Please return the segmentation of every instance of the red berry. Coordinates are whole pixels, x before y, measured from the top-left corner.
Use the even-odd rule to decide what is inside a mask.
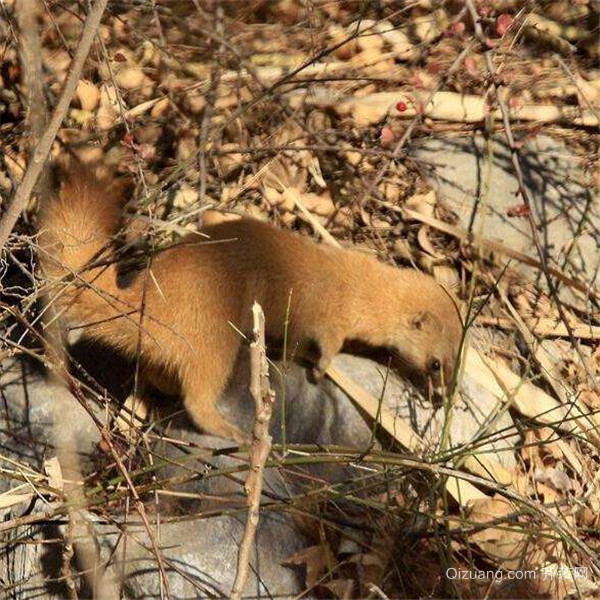
[[[444,35],[447,37],[451,37],[460,38],[464,35],[466,28],[465,24],[462,22],[458,22],[451,25],[445,30]]]
[[[506,211],[507,216],[511,218],[516,218],[514,217],[521,218],[528,217],[530,214],[530,210],[526,204],[520,204],[508,207]]]
[[[396,104],[396,108],[398,112],[405,112],[407,109],[408,108],[406,103],[404,101],[400,101]]]

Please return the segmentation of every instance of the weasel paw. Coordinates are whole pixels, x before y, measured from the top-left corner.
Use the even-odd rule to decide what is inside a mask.
[[[310,382],[314,384],[318,384],[324,379],[325,375],[326,368],[319,366],[314,366],[308,370],[308,378]]]

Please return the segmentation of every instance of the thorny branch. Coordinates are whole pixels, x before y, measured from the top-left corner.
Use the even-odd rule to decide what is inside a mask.
[[[229,153],[233,154],[248,153],[252,158],[244,162],[244,169],[251,165],[258,169],[265,155],[288,155],[292,152],[298,152],[307,150],[315,154],[317,161],[321,159],[319,153],[327,158],[332,154],[339,155],[339,162],[336,158],[335,167],[338,163],[343,163],[345,154],[350,147],[353,153],[361,155],[361,165],[365,164],[374,168],[369,172],[376,174],[381,165],[367,164],[367,159],[373,157],[379,157],[388,163],[382,172],[382,181],[393,176],[387,169],[392,160],[397,159],[400,152],[387,150],[383,147],[370,146],[368,134],[376,133],[375,129],[365,130],[365,141],[358,145],[353,143],[354,138],[348,136],[344,138],[340,136],[345,132],[341,123],[340,129],[334,133],[329,132],[323,137],[325,143],[321,142],[319,137],[313,133],[310,123],[306,124],[303,113],[299,112],[295,118],[290,117],[292,110],[286,110],[286,99],[284,95],[288,88],[284,86],[278,89],[280,82],[268,88],[265,82],[261,82],[260,77],[263,77],[260,69],[256,69],[256,74],[261,76],[255,78],[262,92],[269,91],[250,103],[239,108],[238,116],[243,112],[247,112],[248,106],[260,108],[259,100],[268,98],[270,102],[281,103],[281,115],[287,117],[290,121],[299,122],[308,137],[299,138],[300,143],[274,140],[274,144],[260,144],[258,148],[251,147],[254,142],[253,136],[232,140],[241,145],[230,145],[223,149],[207,148],[201,143],[198,149],[200,152],[204,151],[204,156],[200,158],[205,172],[202,176],[202,180],[208,177],[208,182],[203,184],[206,189],[209,185],[222,186],[225,182],[215,175],[216,167],[212,159]],[[485,490],[488,495],[494,493],[506,498],[510,498],[522,508],[520,519],[524,515],[534,515],[544,522],[544,527],[552,529],[555,534],[561,538],[566,547],[579,553],[586,559],[593,560],[595,549],[594,543],[591,539],[589,546],[578,546],[575,542],[578,538],[586,539],[582,534],[579,522],[569,522],[567,526],[562,516],[570,505],[568,500],[562,499],[552,503],[542,504],[536,496],[535,501],[531,500],[532,496],[525,494],[523,497],[511,494],[512,487],[491,482],[489,477],[483,479],[460,474],[455,470],[438,471],[446,476],[468,481]],[[535,258],[512,249],[492,240],[478,239],[456,225],[452,225],[443,220],[443,214],[439,219],[413,211],[397,203],[395,199],[390,198],[385,202],[376,188],[363,195],[378,198],[366,210],[371,210],[376,207],[385,207],[386,221],[388,212],[394,213],[389,221],[393,224],[407,220],[425,223],[431,227],[465,241],[476,247],[485,248],[541,269],[540,261]],[[157,473],[157,469],[151,461],[149,466],[141,468],[130,468],[124,458],[122,462],[128,475],[134,483],[136,491],[143,501],[145,494],[156,493],[156,487],[175,498],[178,492],[174,488],[182,483],[192,481],[199,476],[198,471],[189,468],[189,462],[177,461],[176,464],[182,469],[188,469],[185,476],[172,477],[145,482],[137,477],[146,476],[151,473]],[[343,498],[345,502],[353,502],[352,490],[339,491],[334,485],[325,484],[305,496],[301,494],[295,495],[291,504],[285,497],[277,497],[268,490],[258,494],[260,504],[256,504],[258,518],[258,508],[263,511],[268,510],[279,510],[283,508],[287,510],[302,511],[302,503],[321,494],[328,497]],[[320,448],[310,447],[290,446],[293,460],[270,459],[263,468],[294,468],[299,465],[322,464],[329,460],[336,461],[336,464],[347,464],[355,467],[356,457],[353,453],[346,456],[319,455]],[[125,473],[121,472],[115,476],[111,475],[113,480],[118,482],[117,489],[105,497],[100,498],[98,487],[90,490],[86,488],[86,495],[81,497],[81,506],[100,510],[106,506],[107,499],[118,501],[134,499],[131,489],[123,484],[126,479]],[[172,578],[175,575],[184,579],[193,586],[194,584],[190,576],[174,562],[170,561],[167,556],[158,554],[157,548],[151,548],[149,543],[144,543],[137,541],[127,528],[130,523],[127,516],[114,519],[114,525],[121,528],[122,534],[132,539],[137,543],[143,546],[145,550],[153,555],[156,553],[158,560],[162,560]],[[38,523],[63,515],[67,516],[68,506],[63,502],[52,503],[52,509],[23,517],[1,524],[0,529],[7,530],[29,523]],[[587,289],[583,281],[571,279],[566,271],[564,273],[552,266],[550,262],[545,266],[559,288],[564,284],[569,285],[581,291],[595,303],[598,297],[598,292],[594,289]],[[250,52],[237,53],[237,48],[234,43],[223,39],[222,33],[218,35],[207,30],[206,36],[212,35],[215,41],[228,52],[234,53],[230,60],[234,58],[241,68],[247,69],[249,74],[254,77],[252,62],[244,57],[252,56]],[[223,125],[223,119],[229,122],[228,117],[230,113],[220,107],[212,113],[215,117],[214,122],[210,123],[210,114],[204,113],[203,123],[212,127],[204,127],[204,136],[209,142],[218,139]],[[388,456],[378,462],[376,452],[371,455],[362,459],[361,468],[369,464],[374,481],[377,476],[375,471],[377,467],[390,472],[392,467],[398,469],[392,476],[400,479],[402,471],[397,462],[399,455],[390,456],[395,462],[386,463]],[[430,126],[433,131],[458,131],[446,124],[440,123],[429,124],[420,114],[404,128],[401,143],[404,144],[414,135],[415,127],[422,125],[425,130],[429,131]],[[447,457],[461,456],[466,453],[481,455],[486,452],[484,442],[492,438],[487,436],[478,437],[476,441],[452,449],[446,456],[446,460],[451,460]],[[241,512],[238,508],[212,512],[203,511],[194,515],[187,515],[168,516],[163,521],[163,515],[159,515],[163,523],[177,522],[188,519],[192,521],[199,519],[208,518],[214,515],[222,514],[235,516]],[[596,326],[570,321],[573,333],[578,336],[585,336],[586,340],[592,340],[585,343],[586,348],[595,348]],[[590,463],[586,463],[581,473],[578,473],[577,479],[583,483],[583,487],[588,486],[584,496],[590,507],[595,507],[596,493],[592,494],[593,488],[588,482],[587,475]],[[509,425],[494,434],[499,439],[506,439],[507,445],[502,449],[512,454],[522,452],[521,448],[515,449],[511,435],[515,430],[513,425]],[[477,320],[480,324],[485,322],[495,327],[501,326],[510,329],[515,329],[515,322],[511,319],[496,316],[483,315]],[[535,322],[536,330],[536,336],[542,319],[545,323],[543,327],[546,333],[539,333],[540,337],[548,335],[548,330],[553,327],[554,319],[549,317],[535,318],[528,315],[522,315],[527,326],[531,328]],[[135,115],[142,115],[144,110],[148,108],[148,100],[130,110],[122,110],[127,107],[124,103],[120,109],[121,119],[126,128],[128,124],[125,118],[129,119]],[[193,442],[166,438],[165,434],[157,430],[148,434],[150,438],[188,448],[196,448]],[[248,469],[249,464],[245,463],[234,470],[222,470],[216,469],[210,473],[209,477],[228,477],[233,478],[233,473],[242,473]],[[386,504],[382,501],[376,504],[373,496],[370,500],[372,507],[377,506],[388,514],[396,514],[396,507]],[[36,356],[27,348],[22,348],[11,340],[6,340],[12,349],[26,355],[29,355],[36,360],[40,360],[40,356]],[[296,77],[291,79],[286,75],[286,83],[290,85],[294,84],[311,85],[311,80],[307,78],[300,79]],[[29,313],[29,308],[36,296],[40,294],[40,287],[37,292],[27,297],[27,308],[20,311],[23,315],[24,320]],[[560,428],[565,421],[576,423],[579,418],[570,413],[567,418],[557,423],[551,423],[552,427]],[[455,531],[455,536],[466,536],[474,530],[466,528],[462,522],[460,532],[458,526]],[[244,564],[248,573],[248,566],[255,542],[249,542],[247,553]],[[160,39],[161,45],[159,51],[169,53],[168,42],[161,33]],[[162,228],[170,227],[169,231],[175,231],[176,224],[164,220],[159,223]],[[299,192],[292,187],[290,193],[300,198],[296,208],[301,210],[303,199]],[[328,526],[334,522],[329,515],[319,515],[319,519]],[[18,243],[31,244],[31,242],[14,234],[10,240]],[[487,88],[487,93],[493,97],[494,87],[482,79],[482,85]],[[205,79],[183,89],[187,90],[194,86],[206,88],[208,84]],[[562,328],[551,331],[550,335],[559,334],[565,338],[566,327],[562,325]],[[82,137],[85,137],[87,143],[96,141],[97,134],[88,134],[84,136],[82,131]],[[333,178],[331,168],[322,171],[328,183]],[[86,388],[83,382],[75,392],[80,402],[84,402],[81,396],[81,391]],[[574,436],[570,439],[564,438],[560,439],[561,443],[565,442],[570,447],[578,438]],[[149,456],[156,456],[159,466],[161,457],[154,449],[150,450],[146,448]],[[353,176],[359,178],[366,173],[357,169],[348,169],[353,172]],[[434,468],[438,474],[436,465],[427,464],[418,468],[428,471]],[[394,84],[405,82],[403,78],[396,79],[391,78],[385,83]],[[177,28],[185,29],[186,24],[183,18],[177,21]],[[327,222],[322,227],[326,230],[331,230],[335,240],[334,228]],[[473,38],[466,35],[463,38],[464,44],[473,44]],[[167,96],[172,99],[179,100],[177,93],[170,90]],[[455,50],[457,54],[463,51],[464,46],[457,42]],[[108,52],[98,57],[102,60],[109,61],[111,56]],[[224,75],[221,80],[222,86],[229,85],[230,80]],[[483,525],[478,525],[479,530],[483,530],[488,526],[499,524],[490,522]],[[249,516],[247,529],[254,527],[252,536],[256,533],[256,525],[252,526]],[[244,189],[245,181],[241,177],[237,189]],[[194,28],[194,32],[197,38],[199,31],[203,37],[205,33],[199,28]],[[158,19],[160,6],[153,6],[154,13]],[[190,219],[192,212],[179,217],[177,222],[185,218]],[[295,451],[300,455],[301,451],[313,453],[308,456],[296,456]],[[136,32],[132,32],[138,41],[145,36]],[[373,174],[365,183],[377,187],[371,178]],[[334,524],[341,526],[348,526],[341,519]],[[285,211],[274,209],[275,218]],[[136,319],[132,312],[125,315],[130,320]],[[176,170],[173,174],[177,179],[181,174],[181,170]],[[351,34],[343,43],[355,38],[356,34]],[[372,84],[377,86],[377,81],[381,81],[385,78],[373,79]],[[173,21],[164,21],[170,25],[175,22],[176,15],[172,15]],[[462,15],[468,14],[467,7],[463,5]],[[140,520],[134,514],[132,521],[139,524]],[[167,178],[163,178],[161,173],[160,184],[170,180]],[[192,162],[199,159],[197,151],[192,158]],[[9,255],[15,264],[19,266],[15,256]],[[517,132],[517,126],[513,120],[512,126],[513,131]],[[15,480],[20,481],[18,472],[12,476]],[[561,435],[561,431],[556,431],[553,440]],[[454,517],[450,514],[443,517],[451,521]],[[527,429],[527,434],[537,430],[533,427]],[[539,444],[551,443],[549,437]],[[153,525],[153,516],[148,515],[149,522]],[[371,589],[372,594],[379,594],[378,589]],[[115,80],[111,74],[110,81],[116,86]],[[72,274],[73,279],[81,279],[77,274]],[[522,307],[515,305],[516,309],[523,313]],[[350,81],[350,78],[340,78],[339,81]],[[475,49],[475,57],[481,49],[479,47]],[[463,265],[466,272],[469,268],[468,263]],[[81,576],[84,572],[81,571],[72,575]],[[499,73],[503,68],[496,65],[496,69]],[[119,101],[122,90],[117,90]],[[313,220],[318,223],[318,217],[313,215]],[[498,55],[491,52],[494,61]],[[323,79],[317,79],[314,81],[334,81]],[[307,205],[310,215],[313,208]],[[35,285],[34,278],[30,276],[30,281]],[[102,427],[102,423],[96,422],[97,427]],[[519,355],[517,359],[525,361],[523,357]],[[378,527],[373,527],[368,531],[375,531]],[[345,139],[346,145],[338,142]],[[366,28],[360,30],[361,37]],[[361,79],[367,83],[367,76]],[[112,523],[113,517],[106,517]],[[361,527],[367,528],[365,524],[361,522]],[[118,135],[115,124],[114,134]],[[271,115],[274,123],[276,115]],[[152,317],[144,314],[144,319]],[[589,321],[595,322],[593,315]],[[102,471],[101,476],[106,475],[106,471]],[[448,85],[452,86],[453,82],[449,80]],[[191,497],[191,494],[185,495],[181,497]],[[452,16],[450,20],[454,21],[456,17]],[[111,48],[107,43],[107,48],[110,52]],[[505,56],[514,56],[511,52]],[[334,121],[333,125],[338,125],[338,121]],[[591,462],[597,459],[595,454]],[[242,476],[235,478],[239,482]],[[198,499],[202,498],[202,494],[198,494]],[[560,515],[554,511],[563,511]],[[179,229],[183,230],[183,226],[178,225]],[[571,464],[570,468],[578,469]],[[156,98],[149,102],[157,102]],[[349,526],[357,526],[353,522]],[[136,132],[131,123],[132,131]],[[422,48],[427,49],[427,43]],[[330,51],[335,46],[329,46]],[[309,143],[314,140],[319,143]],[[154,219],[154,225],[159,221]],[[30,333],[35,333],[32,327]],[[360,496],[361,502],[365,496]],[[66,571],[69,565],[65,563]],[[482,74],[487,71],[484,67]],[[301,68],[309,63],[305,62]],[[112,463],[110,469],[115,468]],[[460,78],[460,69],[457,76]],[[265,501],[265,498],[274,501]],[[465,132],[466,127],[460,131]],[[388,226],[384,224],[383,230]],[[461,68],[461,64],[455,63]],[[582,131],[576,131],[577,135]],[[332,137],[338,134],[338,138]],[[141,176],[141,170],[137,173]],[[370,232],[366,228],[365,233]],[[76,534],[75,539],[80,538]],[[244,588],[242,583],[240,590]],[[111,298],[113,304],[115,299]],[[529,446],[534,445],[528,442]],[[452,60],[456,60],[455,55]],[[363,145],[368,147],[358,147]],[[104,514],[108,514],[108,509]],[[513,521],[505,521],[509,523]]]

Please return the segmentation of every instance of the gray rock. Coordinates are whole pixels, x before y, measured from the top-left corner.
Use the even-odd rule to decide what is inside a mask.
[[[162,523],[158,534],[155,528],[153,533],[160,548],[172,598],[179,600],[190,599],[228,598],[235,579],[238,551],[245,526],[243,517],[226,515],[200,519],[193,515],[192,520],[183,515],[179,521]],[[10,598],[26,600],[33,598],[56,600],[68,598],[66,589],[62,583],[62,556],[67,525],[55,521],[45,525],[31,525],[3,534],[0,562],[0,579],[3,591],[11,592]],[[103,561],[114,558],[107,578],[108,588],[115,590],[122,586],[125,599],[162,598],[159,572],[147,531],[133,512],[124,528],[126,535],[121,535],[121,529],[101,521],[93,515],[87,514],[87,530],[93,528],[98,550]],[[297,532],[289,518],[283,514],[263,512],[256,534],[255,543],[250,556],[252,567],[244,593],[244,598],[294,598],[304,589],[301,570],[282,565],[286,559],[310,543]],[[92,597],[86,583],[80,581],[79,597],[83,599]],[[32,514],[43,511],[43,506],[38,503]],[[119,559],[126,555],[125,563]]]
[[[487,238],[501,242],[513,249],[538,258],[528,218],[509,216],[510,209],[523,202],[518,193],[519,183],[514,173],[510,150],[500,135],[491,139],[492,156],[488,159],[482,134],[465,139],[428,139],[414,148],[415,157],[425,163],[425,173],[448,207],[458,215],[461,226]],[[570,151],[564,143],[544,135],[539,135],[534,139],[526,142],[521,152],[524,181],[534,200],[532,211],[538,238],[547,256],[550,265],[590,284],[599,282],[600,254],[600,204],[597,192],[586,185],[580,159]],[[525,274],[546,287],[540,270],[524,265],[518,265]],[[560,290],[564,300],[573,301],[573,295],[566,288]]]
[[[192,598],[228,597],[234,582],[239,547],[245,528],[244,518],[218,516],[203,520],[198,528],[195,522],[192,530],[188,521],[170,524],[161,531],[163,554],[167,562],[172,596],[179,599]],[[253,551],[250,557],[253,566],[245,591],[247,597],[264,597],[292,598],[302,591],[301,571],[281,565],[283,561],[307,545],[307,541],[300,537],[289,520],[283,516],[263,514],[257,532]],[[128,558],[126,579],[124,588],[129,599],[161,598],[156,560],[146,551],[136,548],[130,543],[131,553]],[[148,544],[146,532],[139,526],[135,537]]]
[[[40,371],[27,360],[7,359],[0,364],[0,393],[4,406],[0,439],[1,456],[26,463],[35,468],[41,468],[43,460],[53,455],[54,436],[64,433],[75,436],[82,458],[88,457],[100,438],[98,430],[86,410],[71,396],[63,397],[64,389],[53,386],[45,379]],[[10,488],[15,484],[8,478],[1,478],[0,483],[0,492]],[[104,418],[101,409],[91,402],[90,407],[99,418]],[[55,414],[62,425],[55,431],[53,427]],[[67,402],[67,412],[60,412],[59,403]]]
[[[383,403],[425,440],[430,451],[439,450],[438,446],[446,417],[445,411],[429,402],[405,381],[400,379],[394,373],[389,373],[384,387],[385,372],[380,365],[352,356],[342,356],[336,363],[341,370],[358,381],[375,398],[383,397]],[[499,401],[470,377],[469,373],[464,373],[460,390],[450,411],[450,443],[452,447],[477,442],[481,451],[494,454],[496,459],[507,468],[515,466],[516,462],[513,454],[504,450],[511,445],[511,438],[505,438],[499,442],[491,439],[494,432],[511,428],[513,424],[511,417],[506,411],[502,411]],[[371,432],[371,425],[354,435],[364,443]],[[335,395],[342,397],[347,401],[347,396],[336,388]]]
[[[188,447],[165,442],[154,446],[156,456],[165,456],[169,462],[157,472],[159,477],[180,477],[184,480],[172,490],[188,493],[188,498],[178,499],[173,522],[161,523],[160,543],[166,561],[173,598],[205,598],[211,594],[226,597],[232,586],[239,543],[244,527],[244,510],[203,519],[184,517],[218,509],[233,511],[244,508],[243,473],[230,477],[205,477],[213,470],[240,465],[239,459],[229,455],[213,456],[201,449],[231,447],[229,442],[202,435],[191,424],[177,403],[169,408],[179,413],[163,426],[169,437],[187,441]],[[316,386],[308,381],[304,368],[292,364],[284,377],[271,376],[278,397],[271,428],[275,442],[281,442],[284,428],[288,443],[333,444],[367,450],[372,442],[373,426],[334,383],[327,380]],[[52,405],[57,396],[37,373],[20,361],[13,361],[0,378],[11,426],[0,431],[0,441],[7,455],[39,468],[41,459],[52,454]],[[247,590],[249,597],[292,597],[302,590],[301,573],[281,563],[309,543],[295,528],[288,513],[262,512]],[[48,585],[48,580],[60,576],[60,540],[64,527],[52,523],[28,528],[29,544],[10,543],[0,557],[0,577],[9,585],[14,585],[14,598],[31,598],[34,592],[44,599],[64,597],[64,588]],[[384,391],[385,371],[379,364],[344,354],[336,359],[335,365],[407,422],[436,449],[444,417],[443,412],[433,407],[409,383],[389,373]],[[150,553],[146,531],[133,518],[128,530],[138,542],[128,541],[124,585],[126,598],[160,598],[156,561]],[[466,377],[451,423],[451,444],[471,441],[479,435],[495,401]],[[235,376],[221,402],[222,411],[244,428],[250,426],[254,407],[248,392],[248,364],[242,357]],[[83,455],[89,454],[100,437],[89,415],[73,399],[65,424],[74,432]],[[294,495],[295,479],[272,469],[265,477],[264,501],[285,501]],[[91,515],[103,555],[121,557],[120,548],[115,548],[120,532],[114,525],[103,523]],[[357,467],[330,465],[312,468],[312,473],[333,482],[345,483],[362,474]],[[18,506],[4,512],[4,519],[17,518],[26,507]],[[511,426],[510,417],[505,412],[491,429]],[[497,457],[507,467],[515,463],[511,453],[504,452]],[[160,508],[165,522],[173,505],[166,504]],[[488,451],[498,451],[494,444],[487,445]],[[48,539],[59,539],[58,543],[48,544]],[[96,408],[96,416],[102,417],[103,411]],[[42,510],[39,501],[33,510]],[[12,487],[9,480],[2,489]]]
[[[96,450],[100,435],[91,417],[72,396],[66,397],[63,389],[52,385],[25,360],[14,359],[3,363],[0,381],[6,417],[0,430],[1,466],[11,467],[16,461],[40,470],[44,459],[54,455],[53,442],[63,435],[74,435],[84,467]],[[244,528],[244,510],[243,477],[236,483],[225,477],[206,478],[190,490],[200,490],[210,497],[228,494],[231,499],[230,508],[241,508],[240,514],[217,516],[205,519],[178,520],[161,524],[160,542],[165,559],[173,598],[193,598],[228,597],[235,576],[238,547]],[[2,550],[0,554],[0,582],[18,599],[37,597],[46,600],[67,597],[65,587],[53,581],[61,578],[61,555],[63,548],[64,525],[52,523],[10,530],[2,536]],[[299,569],[283,566],[283,560],[309,544],[303,535],[296,531],[288,515],[265,512],[261,517],[252,560],[254,570],[250,573],[246,589],[248,597],[292,597],[303,591]],[[130,532],[140,544],[128,539],[124,584],[126,598],[161,598],[155,560],[148,551],[150,542],[143,527],[133,525]],[[103,554],[106,558],[113,552],[119,557],[120,547],[114,547],[121,538],[119,529],[90,515]],[[177,432],[185,438],[191,438],[204,448],[219,448],[230,446],[228,442],[202,435],[194,429],[189,433],[185,424]],[[22,516],[25,511],[35,513],[45,510],[46,506],[39,499],[34,505],[18,504],[2,511],[3,520],[8,521]],[[210,463],[210,469],[240,465],[238,461],[223,455]],[[265,490],[280,494],[284,492],[274,472],[266,479]],[[195,501],[179,507],[195,513],[211,509],[207,502]],[[1,491],[13,488],[22,482],[6,477],[0,479]],[[96,417],[103,422],[104,411],[92,403]],[[217,508],[227,511],[221,502]],[[206,471],[207,461],[200,466]],[[55,417],[59,427],[54,428]],[[65,413],[64,404],[69,402]]]
[[[17,530],[10,530],[2,535],[2,549],[0,553],[0,589],[3,593],[2,597],[10,598],[16,600],[26,600],[33,598],[44,600],[63,600],[66,596],[59,587],[49,582],[47,578],[60,575],[61,549],[56,545],[50,544],[49,539],[58,537],[58,527],[53,525],[43,528],[38,525],[22,526]]]
[[[284,378],[272,374],[271,383],[277,398],[271,424],[271,433],[275,443],[282,443],[284,421],[286,438],[289,443],[303,444],[335,445],[356,448],[359,453],[369,448],[373,441],[373,425],[370,419],[364,416],[349,397],[332,380],[326,379],[317,386],[309,381],[303,368],[293,363]],[[391,372],[386,374],[386,369],[374,361],[350,355],[339,355],[334,361],[335,366],[358,383],[373,397],[382,400],[382,404],[424,438],[432,452],[436,450],[445,419],[444,411],[425,399],[411,383]],[[510,438],[505,438],[500,442],[486,441],[495,431],[509,429],[513,423],[509,414],[501,409],[500,402],[465,373],[460,391],[452,410],[450,437],[452,446],[478,442],[482,451],[494,453],[501,464],[508,469],[516,464],[513,454],[504,450],[510,446]],[[248,389],[249,374],[246,359],[241,359],[230,384],[220,403],[220,410],[246,430],[250,428],[253,416],[253,404]],[[203,436],[196,432],[185,416],[181,416],[173,423],[172,436],[202,443]],[[354,469],[329,466],[325,469],[314,468],[320,474],[326,473],[329,481],[342,482],[358,472]]]

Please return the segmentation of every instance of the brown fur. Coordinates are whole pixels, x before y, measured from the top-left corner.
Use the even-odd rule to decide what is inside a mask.
[[[394,268],[355,252],[331,248],[249,218],[207,227],[202,231],[212,239],[210,243],[195,235],[153,257],[150,278],[141,270],[127,287],[118,288],[116,263],[89,267],[91,259],[110,256],[111,239],[119,226],[122,198],[115,184],[89,177],[79,167],[63,183],[59,195],[44,206],[39,217],[41,264],[48,279],[64,278],[65,288],[50,295],[70,325],[85,326],[85,335],[102,341],[133,357],[140,347],[144,379],[162,391],[180,391],[186,408],[198,426],[210,433],[240,441],[242,433],[219,414],[216,403],[231,373],[242,339],[233,326],[246,333],[250,330],[251,304],[256,299],[264,308],[269,339],[282,341],[290,294],[289,347],[303,354],[316,345],[320,356],[316,368],[321,374],[347,341],[358,340],[372,346],[390,348],[399,359],[421,373],[432,373],[432,360],[440,361],[446,382],[452,373],[461,333],[461,323],[453,300],[433,279],[413,270]],[[145,284],[146,288],[144,317],[139,327]]]

